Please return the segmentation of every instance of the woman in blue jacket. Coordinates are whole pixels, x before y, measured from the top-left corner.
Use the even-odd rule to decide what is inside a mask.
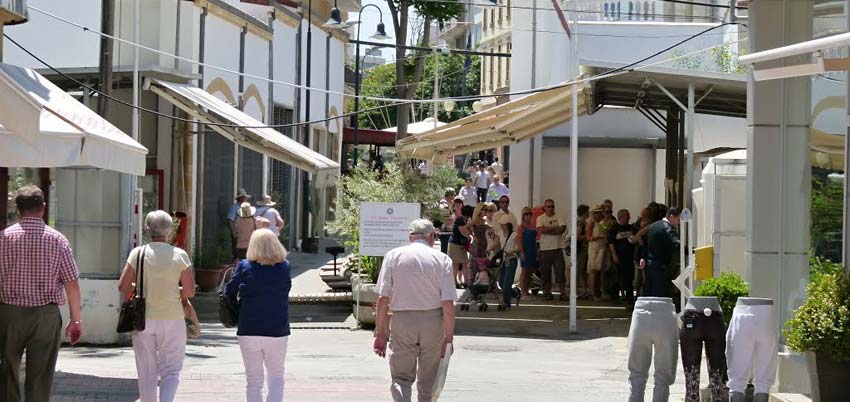
[[[226,295],[233,305],[239,304],[238,337],[246,373],[246,401],[251,402],[263,402],[264,377],[268,387],[268,395],[267,402],[283,401],[284,389],[284,369],[288,338],[290,334],[288,299],[291,287],[290,266],[286,258],[286,251],[272,231],[268,229],[258,229],[251,236],[246,259],[240,261],[225,289]]]

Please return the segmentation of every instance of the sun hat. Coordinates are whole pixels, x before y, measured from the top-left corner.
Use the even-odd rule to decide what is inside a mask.
[[[238,212],[239,216],[244,218],[251,217],[255,214],[256,210],[256,209],[247,202],[243,202],[240,206],[240,208]]]
[[[270,207],[276,205],[276,203],[272,201],[271,196],[267,194],[262,196],[262,200],[258,202],[257,203],[258,206],[268,206]]]
[[[459,195],[458,195],[453,198],[453,201],[463,201],[466,199],[463,196]]]
[[[603,206],[599,204],[596,204],[591,210],[591,212],[602,212],[603,210]]]
[[[409,226],[409,235],[425,235],[434,233],[436,231],[431,221],[426,219],[415,219]]]
[[[251,198],[251,197],[244,188],[243,188],[238,189],[238,190],[235,198],[244,197]]]

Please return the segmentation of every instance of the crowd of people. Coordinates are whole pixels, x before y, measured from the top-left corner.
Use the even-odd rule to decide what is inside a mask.
[[[634,221],[628,209],[615,210],[612,200],[606,200],[592,208],[587,205],[579,205],[577,209],[578,221],[569,229],[565,219],[555,212],[555,202],[549,198],[544,202],[542,212],[535,213],[531,207],[524,207],[519,220],[510,209],[510,196],[506,186],[503,192],[495,190],[501,188],[497,175],[491,180],[482,163],[476,176],[471,176],[458,191],[448,187],[440,203],[443,213],[443,222],[438,222],[441,251],[451,257],[457,288],[465,288],[488,281],[491,261],[495,255],[504,256],[504,264],[499,272],[499,288],[513,289],[513,276],[518,266],[521,270],[518,290],[502,293],[519,297],[530,295],[531,274],[537,273],[543,283],[543,298],[553,300],[552,285],[558,285],[560,300],[566,300],[571,233],[576,235],[577,247],[576,285],[578,298],[588,300],[633,303],[637,295],[668,296],[674,291],[668,284],[675,275],[678,240],[676,229],[679,214],[677,209],[653,202],[646,206]],[[487,178],[488,191],[484,191],[482,176]]]

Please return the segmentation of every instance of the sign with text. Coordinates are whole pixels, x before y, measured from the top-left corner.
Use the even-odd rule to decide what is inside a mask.
[[[383,256],[391,249],[409,244],[408,228],[411,222],[420,217],[420,203],[379,203],[363,202],[360,206],[360,232],[359,236],[360,246],[360,255],[367,256]]]

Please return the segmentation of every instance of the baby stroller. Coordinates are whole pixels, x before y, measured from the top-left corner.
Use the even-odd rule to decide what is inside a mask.
[[[495,266],[492,266],[490,260],[487,260],[488,264],[487,268],[479,269],[475,269],[475,280],[469,287],[460,300],[461,303],[460,307],[461,311],[470,311],[470,305],[477,305],[479,311],[487,311],[489,306],[486,301],[487,297],[490,295],[497,301],[497,311],[503,311],[507,309],[500,294],[505,290],[499,288],[497,281],[503,268],[503,261],[499,261]],[[539,292],[542,287],[542,282],[538,277],[534,281],[536,288],[535,294]]]
[[[487,295],[493,295],[499,304],[498,311],[504,310],[501,300],[496,280],[499,274],[500,266],[495,268],[489,267],[490,260],[481,258],[473,266],[473,280],[468,284],[468,288],[459,301],[460,301],[460,311],[470,311],[470,305],[477,305],[479,311],[487,311],[489,307],[486,301]]]
[[[543,289],[544,285],[541,274],[539,269],[533,269],[530,273],[530,277],[528,283],[529,290],[533,295],[537,296]]]

